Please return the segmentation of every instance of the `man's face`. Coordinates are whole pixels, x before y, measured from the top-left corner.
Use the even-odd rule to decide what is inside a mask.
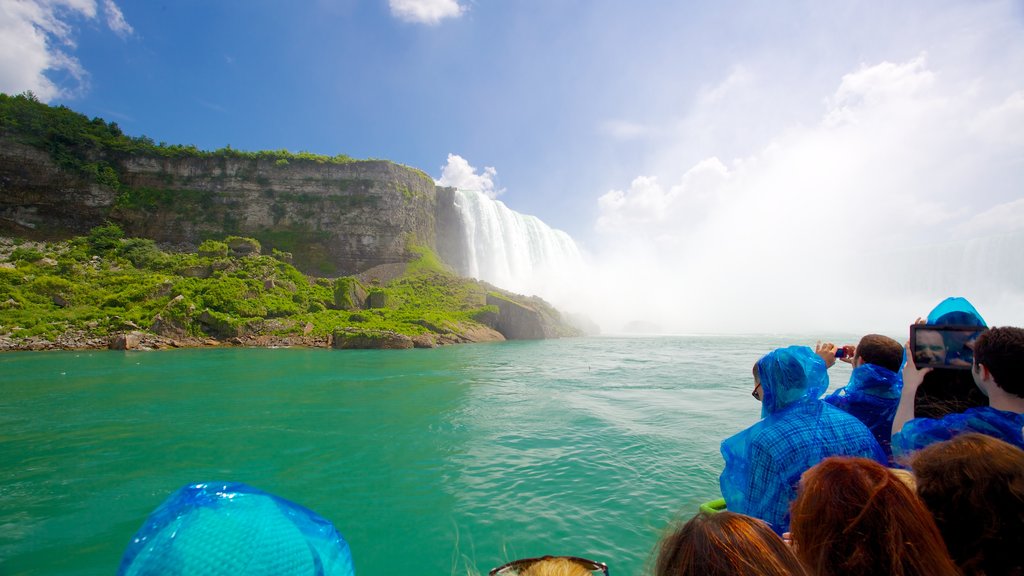
[[[945,344],[941,333],[932,331],[919,331],[916,335],[916,341],[917,345],[916,356],[918,360],[922,360],[928,363],[937,363],[941,364],[945,361],[946,351]]]
[[[763,403],[764,395],[764,391],[759,378],[757,371],[755,366],[753,375],[755,386],[752,395],[754,398]]]

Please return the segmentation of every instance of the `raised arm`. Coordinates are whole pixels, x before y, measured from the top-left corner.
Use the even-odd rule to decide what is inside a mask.
[[[901,396],[893,421],[891,433],[895,435],[901,431],[904,425],[915,417],[914,404],[917,391],[923,381],[924,375],[931,371],[931,368],[917,369],[912,357],[907,359],[903,368],[903,384]],[[909,341],[904,349],[910,350]]]

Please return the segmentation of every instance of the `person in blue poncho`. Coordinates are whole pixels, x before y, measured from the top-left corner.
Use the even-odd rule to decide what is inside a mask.
[[[848,384],[826,397],[824,401],[854,416],[868,427],[888,457],[891,458],[891,437],[892,423],[901,397],[902,385],[901,369],[904,357],[904,348],[895,339],[878,334],[870,334],[863,337],[855,348],[852,357],[847,356],[842,359],[854,365]]]
[[[796,486],[802,473],[828,456],[862,456],[886,464],[885,454],[872,434],[858,419],[819,399],[828,387],[826,362],[808,346],[793,346],[776,350],[759,359],[753,369],[755,385],[753,395],[762,401],[762,420],[722,442],[721,451],[726,464],[719,482],[728,510],[763,519],[780,535],[789,529],[788,507],[796,493]]]
[[[354,566],[349,546],[331,523],[310,510],[289,501],[241,483],[209,482],[188,485],[175,492],[153,511],[133,537],[123,556],[117,575],[125,576],[354,576]]]
[[[986,406],[988,401],[975,384],[969,371],[949,368],[936,368],[927,373],[922,384],[917,390],[914,399],[914,412],[917,417],[941,418],[949,414],[961,413],[970,408]],[[960,297],[948,297],[941,302],[929,313],[926,323],[932,325],[951,325],[974,326],[984,329],[988,326],[982,316],[967,299]],[[945,356],[945,343],[940,343],[941,355]]]
[[[949,414],[940,418],[915,418],[912,399],[915,391],[931,368],[917,369],[913,362],[908,362],[904,369],[904,390],[893,426],[892,447],[895,456],[901,457],[934,443],[950,439],[963,432],[976,432],[992,436],[1024,449],[1024,329],[1013,327],[991,328],[979,336],[974,346],[973,364],[970,372],[978,388],[988,399],[988,406],[970,408],[961,413]]]

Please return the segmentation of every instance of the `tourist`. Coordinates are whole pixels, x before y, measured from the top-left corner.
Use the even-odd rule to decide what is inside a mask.
[[[852,364],[853,368],[848,384],[825,397],[824,401],[854,416],[868,427],[887,456],[891,460],[891,436],[892,424],[902,391],[902,376],[900,372],[904,359],[904,348],[895,339],[878,334],[868,334],[861,338],[851,354],[847,354],[841,359]],[[830,356],[834,364],[835,353]],[[823,348],[828,351],[829,344]]]
[[[592,576],[596,574],[608,576],[609,572],[606,564],[592,560],[571,556],[544,556],[516,560],[495,568],[489,571],[488,576]]]
[[[796,485],[802,473],[826,457],[838,455],[862,456],[886,463],[885,454],[869,430],[858,419],[819,399],[828,387],[826,364],[813,350],[803,345],[774,350],[760,359],[754,366],[754,396],[762,401],[762,420],[722,442],[721,451],[726,464],[720,479],[721,491],[729,510],[765,520],[779,535],[787,530],[789,505],[796,493]]]
[[[784,542],[765,522],[748,516],[726,511],[712,514],[699,514],[661,540],[653,576],[789,576],[806,574],[794,553]]]
[[[241,483],[201,483],[187,486],[174,493],[151,513],[131,541],[122,558],[117,576],[175,575],[182,576],[295,576],[309,574],[328,576],[353,576],[354,568],[348,544],[331,523],[306,508]]]
[[[939,418],[952,413],[961,413],[970,408],[985,406],[987,401],[975,384],[968,370],[943,367],[930,370],[914,394],[914,410],[917,417]],[[969,301],[961,297],[951,297],[945,299],[930,312],[925,323],[930,325],[943,326],[953,325],[974,326],[983,329],[987,327],[985,320]],[[928,358],[938,360],[941,352],[935,348],[927,354]],[[946,343],[943,339],[941,357],[945,362]],[[940,344],[935,342],[933,348]]]
[[[964,433],[951,440],[934,444],[923,449],[913,457],[912,468],[917,480],[917,493],[932,513],[953,559],[959,566],[965,576],[979,576],[1024,575],[1024,450],[992,437],[975,433]]]
[[[1002,327],[988,330],[979,336],[974,346],[973,365],[970,372],[977,386],[989,401],[987,406],[967,409],[964,413],[949,414],[940,418],[915,418],[910,399],[930,369],[919,369],[909,361],[904,368],[904,389],[893,425],[892,447],[896,456],[905,456],[930,444],[949,439],[962,432],[977,432],[998,438],[1024,449],[1024,344],[1024,328]]]
[[[863,458],[833,457],[826,459],[806,472],[801,479],[798,495],[792,506],[792,544],[797,555],[812,575],[819,576],[861,576],[879,574],[898,576],[955,576],[960,573],[948,553],[939,530],[927,509],[909,487],[888,469],[877,462]]]

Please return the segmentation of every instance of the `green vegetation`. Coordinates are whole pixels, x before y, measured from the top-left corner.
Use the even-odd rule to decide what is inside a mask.
[[[165,335],[221,338],[250,335],[298,335],[325,336],[340,328],[357,327],[364,331],[387,330],[408,335],[457,331],[460,326],[474,325],[485,309],[486,289],[476,282],[453,275],[427,247],[410,246],[416,257],[402,277],[367,288],[355,277],[309,278],[281,258],[260,255],[260,242],[250,238],[233,237],[205,241],[196,253],[173,253],[160,250],[150,239],[124,238],[119,227],[110,223],[94,228],[88,235],[57,243],[20,243],[0,239],[0,333],[16,340],[39,336],[53,341],[64,334],[77,332],[99,337],[130,329],[151,330]],[[383,305],[370,309],[368,299],[377,298]]]
[[[30,92],[13,96],[0,93],[0,131],[22,142],[47,151],[58,166],[92,179],[97,183],[123,192],[118,167],[119,161],[129,156],[146,156],[162,158],[224,158],[265,160],[276,166],[287,166],[289,162],[298,160],[325,163],[344,164],[358,161],[346,155],[327,156],[305,152],[294,153],[286,150],[248,152],[234,149],[229,146],[213,151],[203,151],[192,145],[171,145],[155,142],[147,136],[132,137],[124,134],[116,122],[107,122],[98,117],[91,119],[64,106],[53,107],[41,102]],[[128,191],[125,198],[118,201],[133,206],[138,202],[158,202],[162,200],[160,190]]]

